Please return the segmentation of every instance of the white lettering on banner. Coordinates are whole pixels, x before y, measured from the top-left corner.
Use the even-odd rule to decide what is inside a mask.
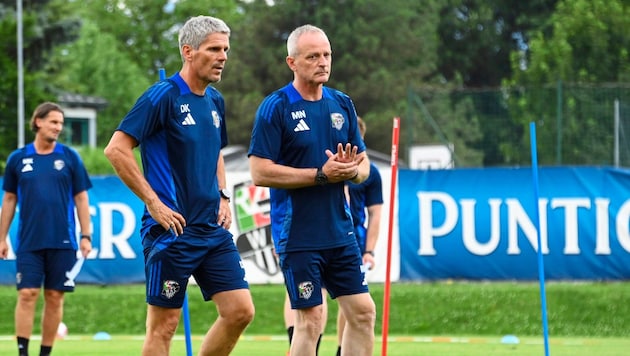
[[[419,208],[420,244],[419,255],[437,255],[436,251],[433,246],[433,238],[446,235],[453,230],[457,222],[458,216],[458,211],[456,202],[451,196],[445,193],[437,192],[423,192],[418,193],[419,203]],[[433,211],[432,207],[433,203],[437,203],[442,204],[445,210],[445,219],[441,226],[432,227],[432,221]]]
[[[135,259],[137,256],[128,242],[128,239],[134,234],[136,225],[136,216],[132,209],[129,205],[121,203],[101,203],[97,205],[101,216],[99,236],[100,238],[100,248],[95,246],[87,257],[89,259],[112,259],[116,258],[114,251],[114,245],[122,257],[128,259]],[[113,232],[113,220],[114,214],[120,214],[122,217],[122,230],[115,235]],[[15,254],[11,242],[10,234],[7,238],[9,250],[7,257],[8,260],[15,260]],[[97,209],[93,206],[89,207],[91,217],[97,216]],[[75,208],[75,223],[77,232],[81,231]],[[81,256],[80,250],[77,250],[77,257]],[[94,224],[91,221],[91,230]],[[15,213],[20,213],[18,208]]]
[[[136,217],[133,211],[128,205],[120,203],[100,203],[99,206],[101,219],[100,226],[100,250],[99,258],[104,259],[112,259],[116,258],[113,247],[116,246],[121,256],[126,259],[133,259],[137,256],[127,240],[134,234],[136,225]],[[113,231],[113,217],[114,213],[119,213],[122,217],[122,230],[115,235]]]
[[[597,198],[595,199],[596,213],[596,248],[595,253],[598,255],[607,255],[611,254],[611,250],[609,240],[609,232],[610,230],[609,225],[608,208],[610,204],[610,199]],[[622,216],[619,213],[618,216]],[[622,235],[618,235],[618,237]]]
[[[630,201],[626,201],[619,209],[616,219],[616,231],[618,240],[621,245],[626,251],[630,251],[630,234],[628,230],[629,226],[630,208]]]
[[[581,208],[590,209],[591,207],[590,200],[585,198],[569,199],[571,198],[561,198],[557,199],[552,199],[551,209],[561,208],[565,210],[564,218],[565,217],[564,225],[565,227],[565,242],[564,253],[570,255],[576,255],[580,254],[580,249],[578,243],[578,209]]]
[[[490,237],[487,243],[480,243],[476,238],[475,233],[475,218],[474,207],[477,201],[470,199],[464,199],[459,202],[462,206],[462,224],[465,226],[470,226],[470,229],[465,229],[462,232],[463,242],[467,249],[477,255],[487,255],[493,252],[497,247],[500,241],[500,228],[499,224],[492,223],[490,230]],[[491,222],[499,221],[500,208],[501,202],[499,199],[490,199],[489,203],[491,210]]]
[[[518,233],[520,227],[525,236],[529,241],[531,246],[537,251],[538,249],[536,228],[534,224],[530,219],[527,213],[518,200],[514,199],[506,199],[506,204],[508,208],[508,247],[507,254],[519,255],[521,251],[518,245]],[[547,199],[540,199],[539,203],[540,221],[540,238],[543,246],[542,251],[545,255],[549,252],[547,244],[547,236],[546,213]]]
[[[521,253],[519,245],[519,230],[534,249],[538,251],[538,239],[536,227],[519,200],[511,198],[503,200],[496,198],[487,200],[490,210],[489,237],[480,242],[476,234],[478,221],[475,212],[477,201],[473,199],[462,199],[458,202],[449,194],[442,192],[417,192],[419,208],[419,232],[420,246],[417,254],[424,256],[437,255],[433,239],[450,235],[457,225],[461,208],[461,230],[463,244],[468,251],[476,255],[484,256],[493,253],[497,248],[501,239],[501,208],[504,203],[507,209],[507,255],[517,255]],[[590,199],[582,197],[569,198],[568,197],[548,199],[543,198],[538,201],[540,236],[543,254],[549,254],[548,239],[548,209],[561,210],[564,214],[564,246],[563,253],[567,255],[579,255],[581,251],[579,245],[579,210],[591,210],[593,205]],[[596,244],[594,252],[599,255],[611,255],[609,231],[609,199],[594,198],[596,226]],[[615,222],[617,239],[622,247],[630,253],[630,200],[628,200],[618,210]],[[434,211],[444,215],[443,222],[433,222]]]

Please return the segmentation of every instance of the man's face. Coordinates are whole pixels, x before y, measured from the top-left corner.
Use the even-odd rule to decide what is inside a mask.
[[[294,57],[289,57],[287,61],[290,67],[301,80],[312,84],[321,84],[326,83],[329,79],[332,62],[332,53],[329,41],[325,35],[317,32],[308,32],[299,37],[297,44],[298,54]]]
[[[62,113],[58,111],[51,111],[45,117],[36,119],[38,128],[37,135],[41,137],[48,142],[52,142],[56,141],[63,128],[64,122],[64,117]]]
[[[213,33],[208,35],[205,41],[201,44],[197,50],[191,49],[192,59],[191,65],[194,71],[200,79],[204,80],[210,83],[220,82],[223,69],[227,60],[227,54],[229,50],[229,35],[221,33]]]

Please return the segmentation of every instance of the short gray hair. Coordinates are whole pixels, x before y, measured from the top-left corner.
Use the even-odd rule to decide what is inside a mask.
[[[293,30],[289,36],[287,40],[287,50],[288,56],[293,57],[297,55],[297,44],[298,40],[303,34],[313,32],[317,32],[322,34],[327,37],[325,32],[320,28],[313,25],[307,24],[299,27]]]
[[[222,33],[230,35],[230,29],[224,21],[214,17],[202,15],[190,18],[182,27],[179,31],[178,42],[180,51],[180,55],[183,45],[189,45],[194,49],[199,49],[199,47],[210,34],[215,33]]]

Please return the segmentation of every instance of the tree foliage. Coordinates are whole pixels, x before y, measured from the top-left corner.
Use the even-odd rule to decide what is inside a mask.
[[[557,9],[540,29],[532,33],[532,39],[527,52],[514,51],[512,55],[513,76],[506,83],[524,88],[511,98],[509,107],[515,124],[524,127],[530,122],[538,122],[542,142],[555,142],[559,149],[552,147],[541,147],[542,160],[559,164],[566,160],[572,162],[597,161],[597,157],[612,156],[613,138],[611,134],[614,130],[611,115],[604,116],[591,108],[598,106],[613,107],[613,100],[621,95],[614,87],[600,90],[599,95],[592,95],[570,83],[617,83],[630,81],[630,38],[627,33],[630,26],[630,8],[625,0],[563,0],[558,3]],[[541,83],[553,83],[547,92],[531,92],[530,87]],[[504,148],[514,151],[523,151],[524,141],[519,145],[509,145]],[[556,120],[563,120],[561,127]],[[547,113],[557,113],[555,117]]]
[[[206,13],[224,19],[232,29],[230,56],[221,82],[215,85],[226,98],[229,143],[248,146],[255,109],[266,95],[292,80],[292,74],[285,64],[287,35],[296,27],[309,22],[326,30],[333,48],[333,69],[329,85],[352,96],[359,114],[369,123],[365,142],[375,150],[390,152],[391,118],[401,115],[401,140],[408,145],[450,142],[456,146],[456,155],[470,165],[492,165],[521,163],[528,137],[526,124],[533,120],[542,125],[543,112],[546,125],[540,134],[550,137],[559,133],[551,130],[553,118],[548,114],[555,104],[551,92],[538,91],[546,103],[534,105],[534,97],[525,90],[512,90],[510,86],[556,86],[556,82],[630,82],[629,10],[626,0],[536,0],[521,2],[506,0],[429,0],[420,2],[404,0],[247,0],[218,0],[210,2],[191,0],[32,0],[25,6],[25,81],[27,114],[43,99],[54,100],[55,89],[102,97],[110,104],[98,114],[97,144],[105,145],[115,127],[143,90],[157,79],[157,70],[164,67],[169,75],[181,68],[176,32],[189,17]],[[0,85],[0,158],[3,162],[17,141],[15,125],[17,95],[16,89],[15,1],[0,0],[0,37],[8,39],[0,44],[0,68],[5,74]],[[576,92],[565,99],[564,112],[580,122],[570,122],[562,134],[575,139],[579,126],[598,134],[600,118],[584,109],[585,94]],[[564,155],[586,155],[604,150],[603,143],[587,152],[578,149]],[[462,94],[477,87],[475,95]],[[596,141],[607,141],[594,134]]]
[[[75,18],[56,12],[54,8],[49,6],[49,1],[29,1],[24,3],[22,16],[24,69],[23,74],[24,98],[24,128],[18,128],[18,73],[17,12],[15,1],[3,0],[0,4],[0,36],[3,40],[0,44],[0,70],[3,74],[0,84],[0,143],[0,160],[3,166],[9,153],[18,147],[18,130],[24,130],[26,141],[32,137],[27,128],[30,114],[41,101],[55,99],[48,82],[44,78],[42,70],[47,61],[50,51],[58,45],[76,39],[79,22]],[[3,173],[4,167],[0,165],[0,173]]]

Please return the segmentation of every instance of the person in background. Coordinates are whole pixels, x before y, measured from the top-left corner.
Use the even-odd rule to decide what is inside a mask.
[[[349,203],[354,225],[354,233],[360,248],[363,260],[363,265],[370,269],[375,266],[374,250],[377,242],[380,229],[381,213],[383,204],[382,181],[380,173],[375,164],[370,163],[370,172],[368,178],[364,181],[358,184],[348,182],[346,185]],[[337,356],[341,355],[341,348],[346,321],[346,319],[341,309],[339,309],[337,317],[337,333],[338,343]],[[365,121],[359,116],[358,121],[361,137],[364,138],[367,127]]]
[[[372,355],[374,342],[375,304],[369,293],[362,261],[344,191],[345,181],[362,182],[368,177],[370,164],[359,132],[354,104],[346,94],[325,86],[331,72],[332,54],[331,45],[324,31],[312,25],[304,25],[295,29],[288,37],[286,63],[294,74],[293,81],[265,98],[257,110],[248,153],[252,178],[255,185],[270,187],[270,210],[272,233],[292,308],[297,310],[294,333],[290,349],[292,355],[311,356],[316,354],[316,346],[324,322],[321,290],[324,286],[331,297],[337,300],[347,319],[342,348],[345,355]]]
[[[194,276],[205,301],[213,300],[219,315],[206,334],[200,347],[199,355],[228,355],[233,349],[242,333],[254,317],[254,307],[241,259],[229,229],[232,219],[229,205],[231,194],[227,188],[224,160],[220,150],[227,145],[224,99],[220,93],[209,84],[219,82],[227,59],[230,31],[224,21],[210,16],[197,16],[188,20],[179,31],[179,48],[183,63],[180,71],[172,76],[153,85],[143,93],[119,125],[105,149],[105,154],[121,179],[145,204],[141,230],[145,261],[147,314],[145,339],[142,354],[146,356],[168,355],[172,338],[177,328],[190,275]],[[139,168],[132,150],[139,145],[144,169]]]
[[[0,257],[6,260],[8,253],[7,235],[17,207],[19,206],[19,223],[16,250],[16,273],[18,296],[15,311],[15,325],[19,356],[28,356],[30,338],[32,333],[36,306],[42,284],[44,291],[44,303],[41,329],[42,333],[40,351],[41,356],[50,355],[63,315],[64,293],[74,291],[76,274],[71,273],[75,265],[84,262],[77,259],[77,249],[84,259],[92,249],[88,191],[92,185],[81,158],[75,150],[56,141],[64,126],[64,112],[57,103],[45,102],[35,108],[29,125],[36,136],[33,142],[12,152],[7,161],[3,184],[4,193],[0,218]],[[80,238],[76,232],[75,207],[80,227]]]

